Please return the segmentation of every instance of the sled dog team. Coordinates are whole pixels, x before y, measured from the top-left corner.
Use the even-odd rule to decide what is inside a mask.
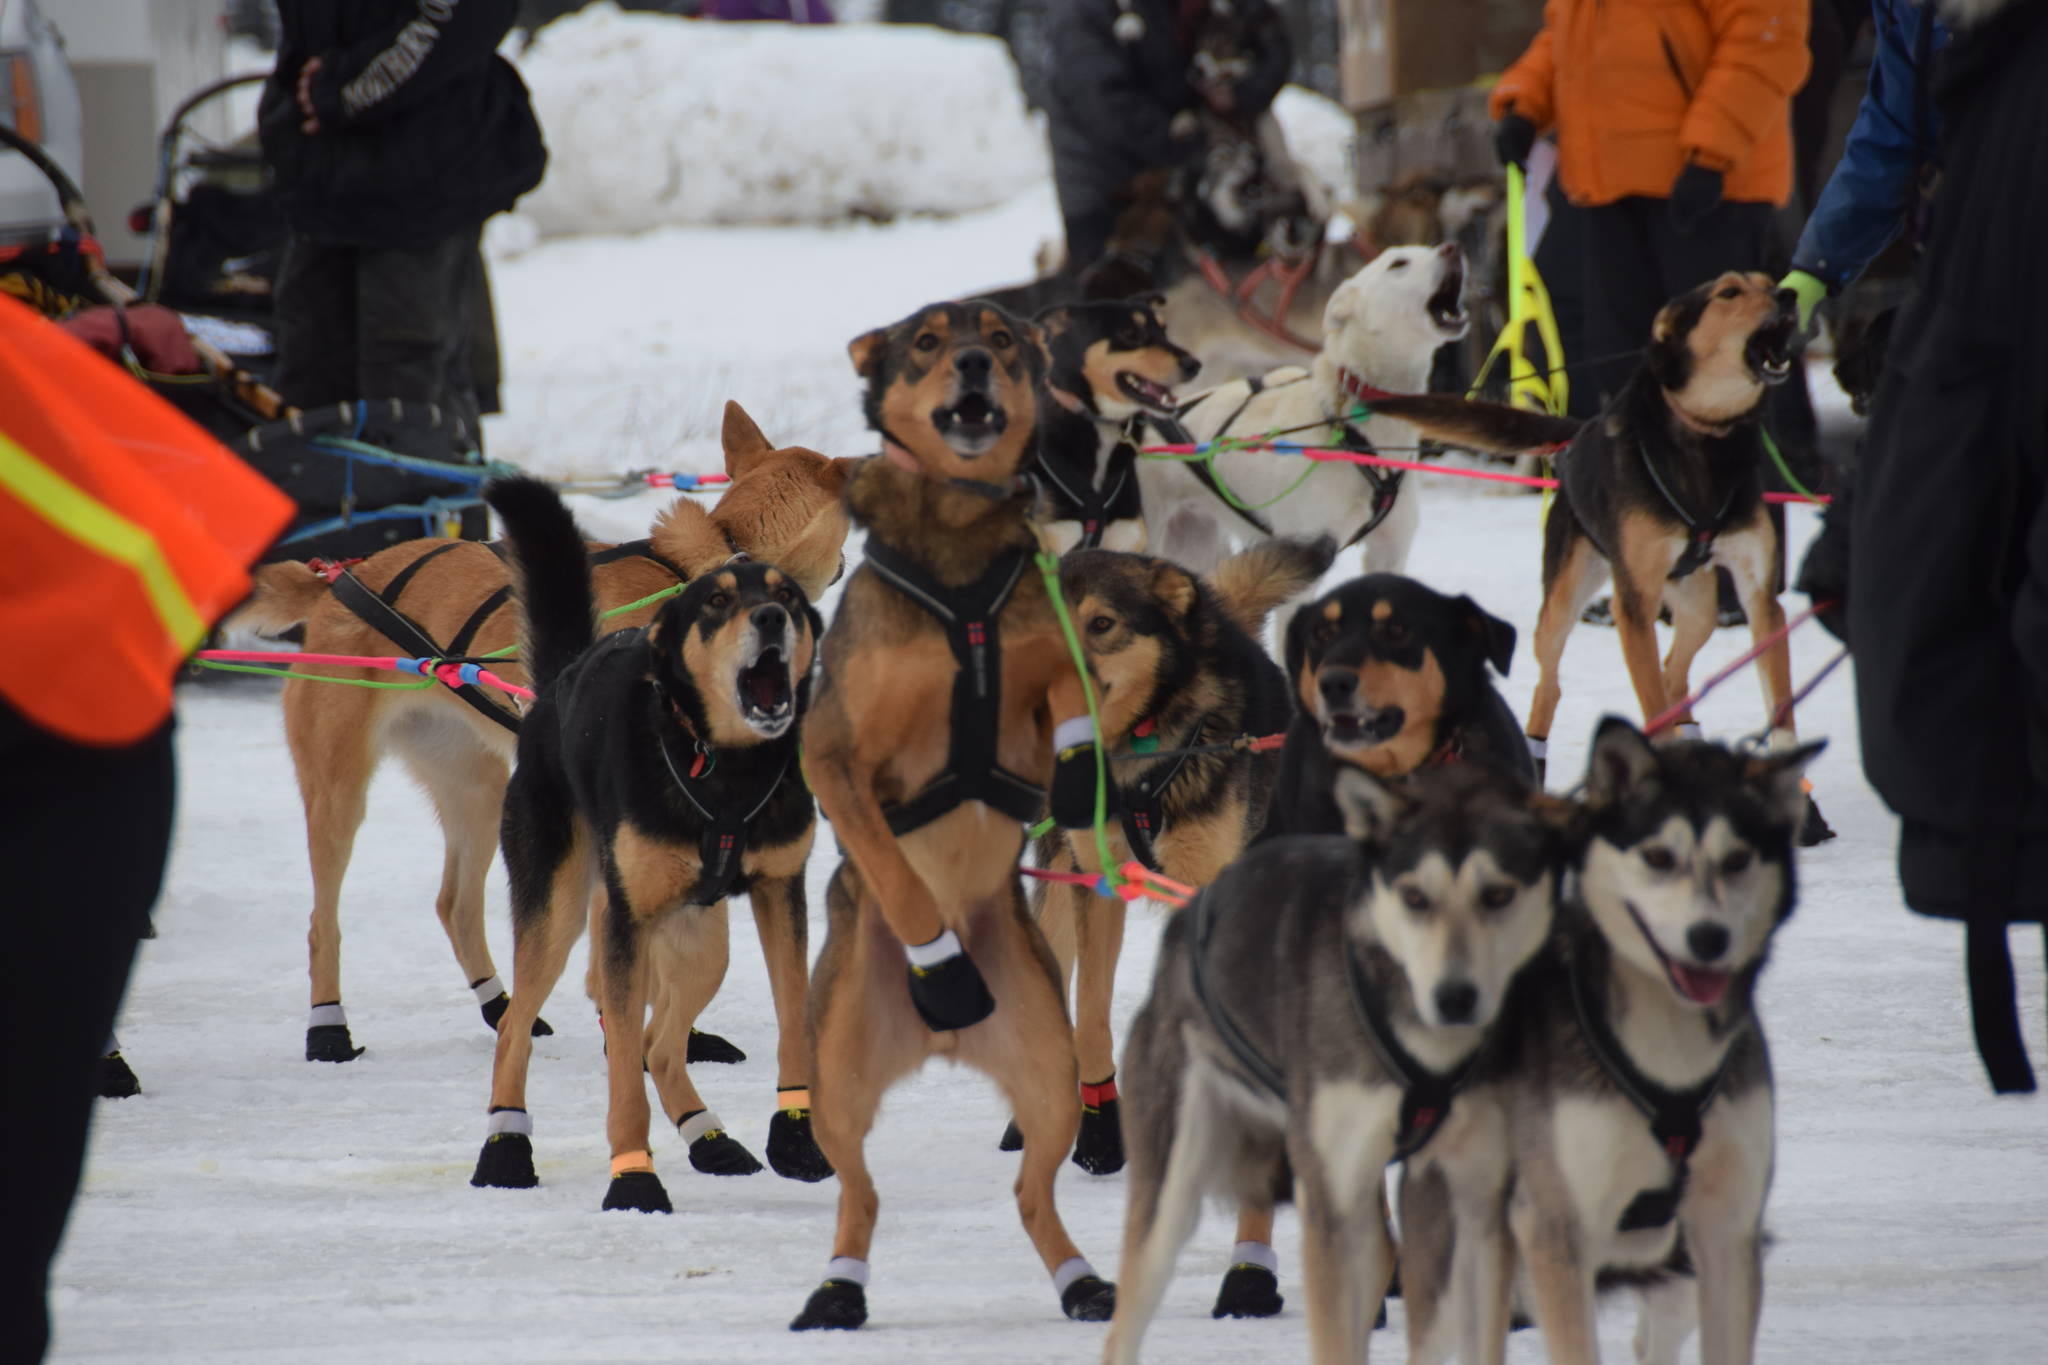
[[[239,623],[326,652],[470,656],[518,647],[496,670],[539,693],[522,712],[495,695],[285,685],[286,731],[303,792],[314,881],[308,1059],[358,1056],[341,1000],[338,901],[372,770],[395,751],[431,795],[448,844],[437,911],[497,1043],[476,1186],[537,1184],[525,1080],[542,1008],[587,926],[590,994],[605,1028],[611,1209],[670,1211],[652,1156],[647,1077],[697,1171],[736,1176],[761,1169],[696,1089],[690,1065],[741,1055],[694,1024],[725,976],[730,899],[748,898],[768,962],[779,1036],[767,1162],[786,1178],[840,1181],[837,1225],[825,1273],[792,1327],[859,1328],[879,1199],[862,1150],[885,1091],[936,1055],[988,1072],[1012,1107],[1018,1212],[1067,1317],[1111,1323],[1103,1358],[1131,1362],[1205,1198],[1233,1200],[1239,1226],[1215,1315],[1277,1314],[1276,1202],[1301,1209],[1301,1293],[1316,1362],[1362,1360],[1398,1261],[1412,1360],[1500,1361],[1516,1306],[1532,1314],[1555,1361],[1595,1360],[1595,1294],[1621,1284],[1640,1293],[1639,1357],[1670,1362],[1696,1326],[1707,1362],[1749,1361],[1761,1306],[1761,1220],[1772,1168],[1774,1102],[1754,984],[1795,896],[1793,850],[1810,818],[1782,639],[1759,659],[1776,730],[1758,755],[1603,721],[1573,795],[1541,789],[1563,641],[1591,593],[1611,578],[1624,659],[1646,718],[1678,702],[1715,615],[1714,569],[1731,573],[1760,643],[1783,624],[1775,593],[1783,550],[1760,496],[1758,406],[1789,365],[1792,309],[1761,276],[1722,275],[1663,309],[1636,377],[1588,426],[1419,392],[1436,347],[1464,333],[1464,265],[1456,247],[1387,249],[1332,295],[1315,361],[1178,398],[1199,366],[1166,336],[1152,299],[1061,305],[1026,322],[985,301],[934,304],[850,343],[880,455],[851,461],[773,445],[735,403],[723,430],[730,489],[710,510],[679,500],[640,543],[591,544],[551,488],[522,478],[491,486],[504,543],[409,542],[354,565],[269,565]],[[1562,485],[1546,520],[1536,702],[1518,727],[1489,677],[1508,670],[1517,632],[1478,605],[1399,576],[1420,517],[1398,471],[1234,449],[1180,462],[1140,458],[1140,447],[1275,432],[1362,452],[1413,446],[1420,435],[1491,453],[1557,449]],[[1109,1012],[1125,907],[1080,883],[1129,864],[1200,890],[1167,924],[1149,999],[1128,1029],[1120,1091]],[[1068,1155],[1090,1173],[1128,1173],[1126,1236],[1114,1285],[1067,1235],[1053,1190]],[[509,994],[484,944],[482,877],[500,849],[509,869],[515,953]],[[811,966],[804,872],[823,813],[843,855],[827,889],[827,941]],[[812,603],[844,570],[843,541],[856,523],[868,537],[829,626]],[[1369,572],[1313,600],[1314,584],[1354,544]],[[1654,622],[1668,608],[1675,631],[1660,664]],[[1029,861],[1070,881],[1022,883]],[[1260,642],[1281,611],[1279,662]]]

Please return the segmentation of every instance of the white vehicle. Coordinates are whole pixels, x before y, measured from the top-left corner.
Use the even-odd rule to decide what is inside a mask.
[[[32,0],[0,0],[0,121],[37,144],[76,181],[83,169],[83,123],[79,95],[60,35]],[[45,242],[64,225],[57,195],[49,179],[21,153],[0,148],[0,248]]]

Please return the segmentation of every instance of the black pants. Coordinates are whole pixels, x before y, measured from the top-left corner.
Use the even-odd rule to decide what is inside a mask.
[[[479,228],[470,228],[418,249],[377,248],[319,242],[295,235],[289,241],[275,286],[275,312],[279,354],[275,382],[286,401],[305,408],[367,397],[434,403],[459,415],[469,433],[478,433],[477,383],[472,363],[475,297],[482,273],[478,250]]]
[[[87,748],[51,738],[0,702],[0,905],[5,905],[6,948],[0,952],[0,995],[5,999],[5,1058],[4,1241],[0,1241],[0,1360],[35,1362],[48,1345],[47,1278],[80,1177],[103,1051],[160,883],[170,839],[174,790],[171,726],[127,749]]]

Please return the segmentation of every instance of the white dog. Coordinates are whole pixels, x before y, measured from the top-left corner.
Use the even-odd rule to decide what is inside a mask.
[[[1272,432],[1307,445],[1381,449],[1399,458],[1411,458],[1417,435],[1407,423],[1375,416],[1356,417],[1363,395],[1378,390],[1409,395],[1425,390],[1435,350],[1464,336],[1470,322],[1462,298],[1466,267],[1460,247],[1448,243],[1440,248],[1413,246],[1386,249],[1335,290],[1324,312],[1324,347],[1308,368],[1288,367],[1212,389],[1179,412],[1179,424],[1196,444],[1224,437],[1252,440]],[[1273,536],[1332,536],[1343,546],[1364,542],[1367,572],[1401,572],[1418,524],[1416,496],[1397,470],[1341,462],[1311,463],[1301,456],[1258,450],[1223,452],[1207,463],[1143,459],[1138,470],[1151,552],[1206,574],[1229,552],[1230,543]]]

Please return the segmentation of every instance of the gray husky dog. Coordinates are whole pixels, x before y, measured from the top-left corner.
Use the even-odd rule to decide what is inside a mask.
[[[1103,1359],[1131,1363],[1206,1196],[1268,1209],[1291,1190],[1303,1213],[1303,1277],[1314,1362],[1357,1365],[1395,1263],[1381,1193],[1383,1168],[1434,1142],[1459,1141],[1461,1084],[1474,1068],[1515,975],[1551,934],[1559,879],[1570,856],[1574,807],[1480,764],[1430,769],[1398,787],[1346,767],[1335,787],[1347,834],[1274,839],[1238,860],[1167,927],[1150,998],[1133,1023],[1124,1062],[1129,1191],[1118,1304]]]
[[[1774,933],[1795,905],[1794,840],[1807,804],[1800,780],[1819,743],[1754,757],[1698,741],[1655,747],[1627,721],[1609,717],[1595,734],[1585,785],[1587,840],[1559,915],[1556,941],[1520,979],[1470,1094],[1469,1109],[1505,1112],[1509,1159],[1490,1168],[1447,1169],[1426,1150],[1405,1169],[1400,1201],[1411,1362],[1441,1362],[1462,1335],[1467,1361],[1499,1362],[1510,1233],[1551,1362],[1596,1362],[1595,1295],[1603,1287],[1634,1286],[1643,1296],[1635,1347],[1643,1365],[1675,1365],[1682,1342],[1700,1326],[1703,1365],[1739,1365],[1752,1359],[1762,1297],[1762,1214],[1773,1168],[1774,1100],[1768,1053],[1753,994]]]

